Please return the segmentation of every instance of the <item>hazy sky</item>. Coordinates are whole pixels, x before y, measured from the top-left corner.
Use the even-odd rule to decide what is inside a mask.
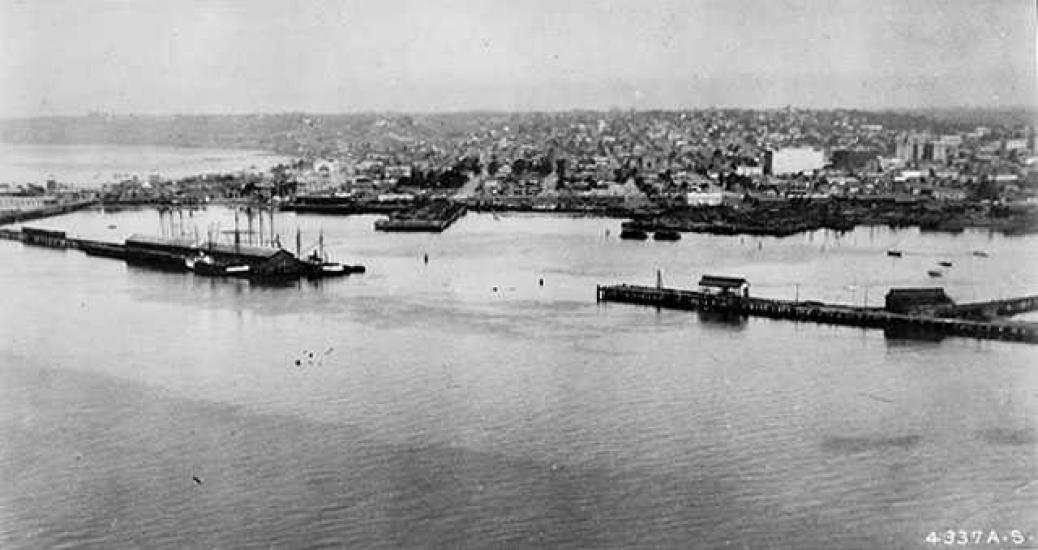
[[[498,0],[188,1],[0,0],[0,117],[83,113],[94,110],[134,113],[429,111],[479,109],[666,108],[713,106],[903,107],[966,105],[1034,105],[1036,101],[1036,20],[1034,0],[626,0]]]

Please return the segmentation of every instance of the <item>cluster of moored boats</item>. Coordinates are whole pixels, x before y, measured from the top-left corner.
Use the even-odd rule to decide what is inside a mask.
[[[195,274],[203,276],[251,278],[295,278],[299,277],[314,278],[333,277],[365,272],[365,267],[361,265],[349,265],[330,260],[324,250],[323,231],[316,246],[305,258],[299,253],[301,239],[297,231],[297,253],[293,254],[281,248],[247,247],[235,246],[231,254],[223,247],[211,245],[198,247],[195,252],[184,258],[184,267]]]
[[[268,278],[269,276],[254,270],[252,265],[246,262],[222,261],[201,250],[198,254],[185,258],[184,264],[188,271],[201,276],[251,278]],[[310,278],[317,278],[341,276],[357,273],[364,273],[367,269],[362,265],[350,265],[327,260],[319,252],[315,251],[309,256],[299,260],[299,269],[292,274]]]
[[[944,273],[941,269],[932,269],[927,271],[928,276],[935,278],[942,277]],[[899,258],[903,256],[903,251],[896,249],[889,249],[887,252],[887,256],[892,257]],[[954,266],[953,262],[946,260],[941,260],[936,263],[943,268],[950,268]],[[972,251],[972,255],[978,257],[989,257],[988,253],[980,250]]]
[[[175,238],[136,234],[129,236],[123,244],[80,239],[67,239],[63,232],[50,232],[28,228],[23,231],[27,235],[22,241],[64,247],[75,247],[90,255],[122,259],[131,264],[177,271],[188,271],[200,276],[245,278],[260,281],[289,280],[303,278],[311,279],[341,276],[367,271],[363,265],[349,265],[331,260],[324,251],[323,233],[317,245],[306,257],[302,253],[301,238],[297,231],[297,244],[295,253],[283,248],[276,238],[260,247],[241,243],[236,232],[234,244],[219,243],[213,238],[201,243],[187,237]]]

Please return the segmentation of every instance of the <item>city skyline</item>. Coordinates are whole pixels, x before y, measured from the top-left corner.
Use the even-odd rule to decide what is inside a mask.
[[[557,111],[580,109],[673,109],[719,107],[770,108],[779,107],[885,109],[971,106],[996,107],[1035,105],[1035,8],[1032,2],[726,2],[570,2],[558,5],[537,0],[506,5],[457,0],[430,5],[402,0],[373,4],[357,2],[187,2],[168,7],[159,3],[7,3],[4,7],[1,69],[0,118],[79,114],[97,111],[124,114],[177,114],[283,112],[350,113],[360,112]]]

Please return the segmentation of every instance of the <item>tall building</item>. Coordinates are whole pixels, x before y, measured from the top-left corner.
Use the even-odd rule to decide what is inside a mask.
[[[899,158],[907,162],[914,163],[924,159],[926,151],[927,137],[922,135],[914,134],[906,134],[899,137],[896,142],[896,150],[895,155]]]
[[[832,150],[830,156],[831,163],[835,168],[851,172],[856,172],[865,170],[867,165],[881,156],[882,151],[874,148],[844,148]]]

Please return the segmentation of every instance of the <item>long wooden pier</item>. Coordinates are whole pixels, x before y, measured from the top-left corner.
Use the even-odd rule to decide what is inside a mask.
[[[940,315],[944,316],[984,320],[1013,315],[1020,313],[1029,312],[1038,310],[1038,296],[1021,297],[980,302],[964,303],[949,306],[946,311],[941,311]]]
[[[1038,324],[1003,320],[981,321],[894,313],[881,308],[861,307],[813,302],[802,302],[741,296],[733,294],[714,294],[696,291],[661,287],[623,285],[597,286],[596,297],[599,302],[618,302],[676,309],[708,311],[817,323],[885,329],[897,334],[922,334],[958,336],[1032,343],[1038,343]],[[1017,307],[1022,307],[1018,302],[1010,301]]]
[[[22,210],[6,211],[0,214],[0,225],[3,225],[49,217],[71,212],[97,204],[98,200],[82,200],[73,202],[60,204],[54,204],[32,209]]]

